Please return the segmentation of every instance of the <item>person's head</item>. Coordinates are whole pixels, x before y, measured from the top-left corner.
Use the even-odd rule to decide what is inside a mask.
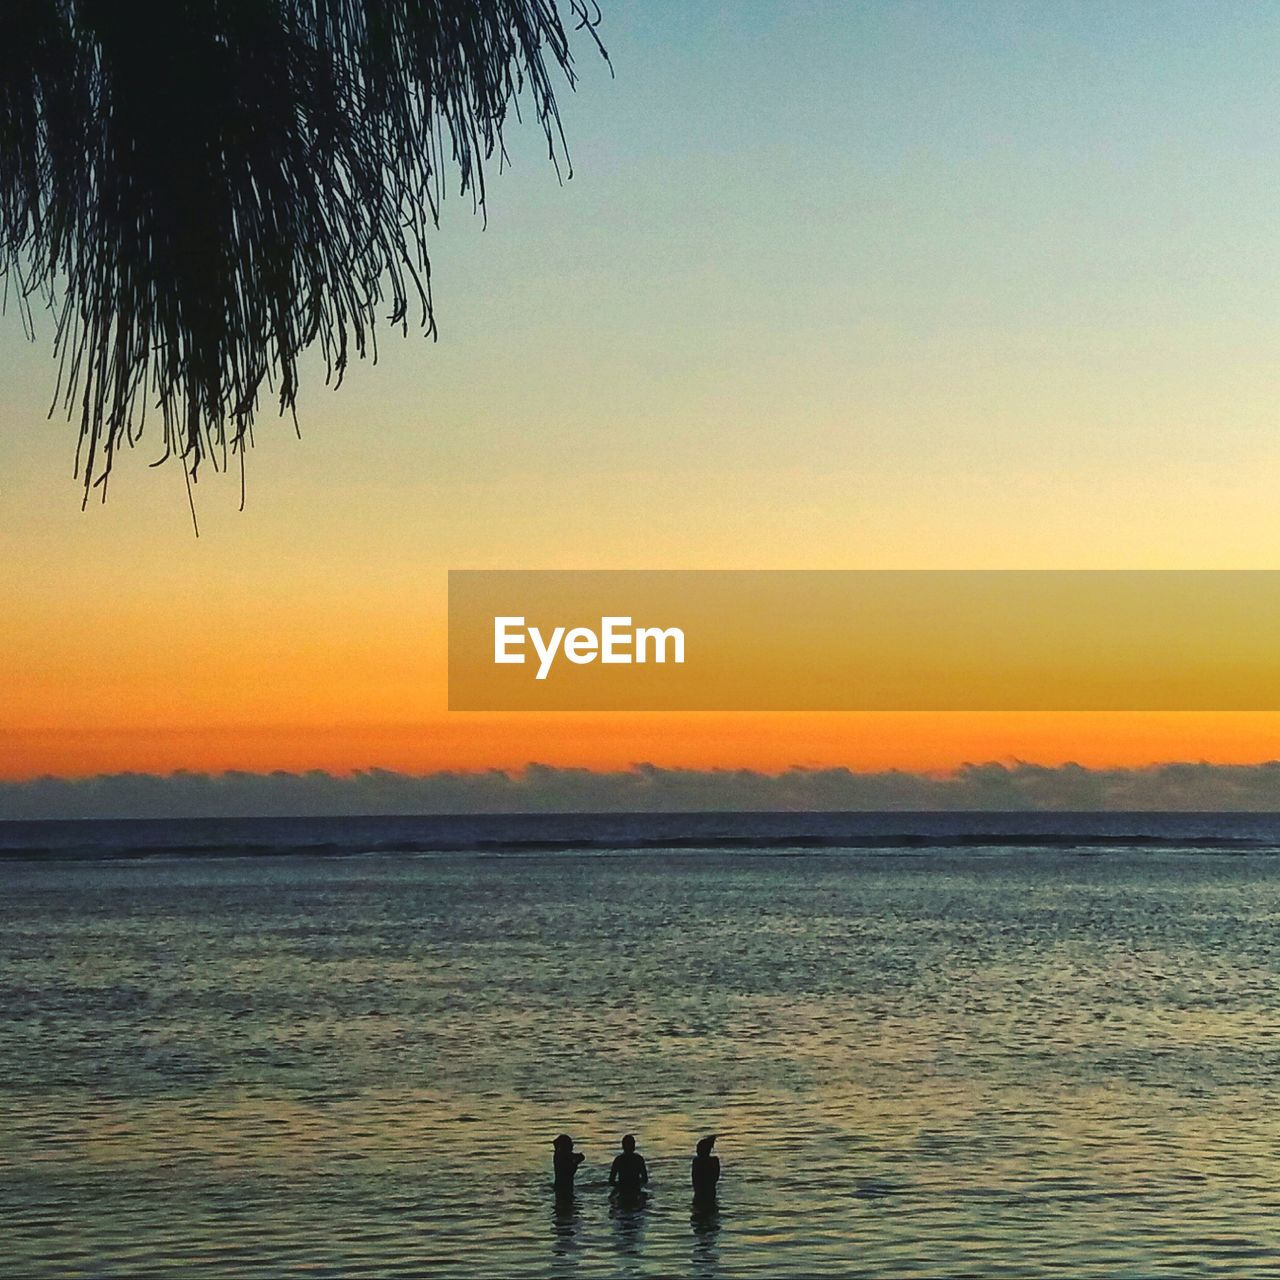
[[[700,1140],[696,1146],[696,1152],[698,1156],[706,1156],[710,1155],[716,1141],[716,1135],[711,1135]]]
[[[633,1135],[628,1134],[623,1136],[621,1143],[622,1148],[624,1152],[630,1153],[634,1151],[636,1146],[636,1140]]]
[[[573,1139],[568,1135],[563,1133],[554,1138],[553,1145],[556,1150],[565,1152],[572,1151],[574,1144]]]

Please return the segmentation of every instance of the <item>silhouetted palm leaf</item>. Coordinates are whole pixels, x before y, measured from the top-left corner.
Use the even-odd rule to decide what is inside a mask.
[[[56,401],[80,421],[78,468],[87,490],[106,482],[116,450],[140,436],[147,406],[159,408],[166,457],[178,453],[190,471],[246,445],[262,389],[274,387],[282,410],[295,407],[300,352],[317,342],[332,379],[340,380],[350,354],[374,353],[374,323],[385,309],[394,325],[433,328],[427,242],[448,179],[483,204],[483,162],[501,150],[503,124],[523,94],[544,131],[553,162],[564,154],[552,76],[558,70],[574,82],[568,36],[553,0],[8,0],[0,9],[0,268],[29,325],[32,296],[53,306],[60,374]],[[593,37],[598,12],[570,0],[571,17]]]

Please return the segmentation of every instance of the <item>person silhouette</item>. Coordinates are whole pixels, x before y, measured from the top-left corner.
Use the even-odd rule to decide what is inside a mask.
[[[647,1166],[642,1156],[635,1150],[636,1141],[633,1135],[627,1134],[621,1140],[622,1152],[614,1159],[608,1179],[610,1185],[615,1186],[620,1193],[626,1195],[637,1195],[648,1180]]]
[[[716,1139],[716,1134],[701,1139],[696,1146],[696,1153],[691,1162],[691,1176],[694,1198],[698,1200],[711,1200],[715,1198],[717,1184],[721,1173],[720,1161],[712,1152]]]
[[[574,1176],[578,1167],[584,1160],[583,1153],[573,1151],[574,1141],[569,1135],[561,1133],[553,1141],[554,1152],[553,1159],[554,1180],[557,1193],[573,1192]]]

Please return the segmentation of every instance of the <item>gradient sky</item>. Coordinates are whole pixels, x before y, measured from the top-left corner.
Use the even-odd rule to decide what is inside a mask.
[[[107,504],[82,513],[71,469],[75,429],[45,416],[54,380],[48,320],[31,346],[11,308],[0,334],[0,776],[175,768],[470,768],[557,763],[940,768],[987,757],[1120,764],[1177,758],[1243,761],[1280,755],[1280,716],[506,716],[445,713],[444,579],[447,568],[1243,568],[1276,568],[1280,524],[1280,4],[683,3],[608,4],[603,31],[617,79],[580,43],[581,91],[563,106],[576,176],[558,186],[533,129],[511,134],[512,169],[492,178],[486,230],[463,199],[447,204],[433,259],[440,342],[384,336],[379,367],[357,366],[336,394],[313,376],[300,397],[303,440],[268,412],[259,421],[242,514],[238,479],[200,478],[200,540],[193,539],[180,470],[147,468],[159,445],[122,459]]]

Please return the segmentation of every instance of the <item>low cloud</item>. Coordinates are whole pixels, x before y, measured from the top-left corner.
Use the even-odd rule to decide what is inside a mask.
[[[786,811],[1163,811],[1280,811],[1280,760],[1250,765],[1167,763],[1138,768],[1092,769],[1073,764],[1048,767],[1023,762],[967,764],[948,774],[793,768],[774,774],[745,770],[666,769],[643,763],[618,772],[531,765],[517,771],[443,772],[415,775],[372,768],[341,776],[326,772],[122,773],[80,778],[45,777],[0,783],[0,819],[386,815],[541,812]]]

